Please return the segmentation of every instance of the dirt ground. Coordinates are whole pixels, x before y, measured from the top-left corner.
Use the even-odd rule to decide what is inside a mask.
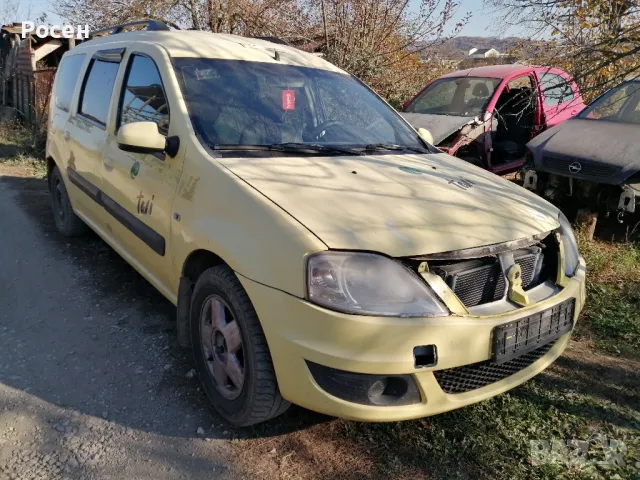
[[[494,472],[490,478],[527,478],[530,460],[524,450],[490,443],[504,435],[498,422],[507,425],[506,430],[534,438],[591,432],[590,427],[629,441],[640,429],[640,363],[636,358],[614,357],[595,352],[588,341],[573,342],[565,355],[545,373],[510,394],[461,411],[419,421],[382,425],[361,424],[333,419],[293,407],[282,417],[255,428],[232,430],[210,408],[194,371],[190,352],[179,348],[175,336],[175,308],[94,234],[74,240],[64,239],[55,231],[45,182],[20,166],[0,164],[0,479],[242,479],[357,479],[488,478],[486,471]],[[482,449],[504,449],[519,469],[515,473],[486,466],[487,461],[460,431],[481,431]],[[632,452],[626,463],[637,461],[637,469],[624,470],[617,478],[639,478],[640,454]],[[550,476],[539,475],[535,478],[558,478],[552,469]],[[518,412],[534,407],[526,418]]]

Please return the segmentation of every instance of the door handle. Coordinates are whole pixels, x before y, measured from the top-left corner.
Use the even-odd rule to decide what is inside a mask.
[[[575,115],[577,112],[577,110],[573,110],[569,113],[572,115]]]
[[[108,156],[104,156],[103,159],[103,163],[106,169],[113,169],[114,165],[114,161]]]
[[[65,141],[68,141],[70,138],[70,133],[69,131],[65,131],[63,135]]]

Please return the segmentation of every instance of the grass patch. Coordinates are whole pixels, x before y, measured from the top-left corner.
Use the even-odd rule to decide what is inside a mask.
[[[29,176],[40,178],[47,177],[46,164],[44,160],[43,136],[35,134],[16,122],[4,122],[0,124],[0,165],[2,165],[22,170]]]
[[[637,478],[640,473],[640,440],[637,429],[640,425],[640,417],[636,411],[616,405],[585,393],[576,393],[546,382],[544,375],[513,391],[473,406],[422,420],[392,424],[370,424],[347,422],[342,423],[342,434],[351,441],[368,444],[371,449],[381,445],[386,446],[377,453],[375,467],[379,476],[372,478],[405,478],[403,471],[417,469],[432,478],[555,479],[581,479],[604,478]],[[625,444],[619,450],[623,464],[612,470],[586,463],[571,455],[560,442],[573,439],[592,440],[593,444],[589,449],[589,460],[603,460],[608,440],[614,439]],[[565,463],[549,461],[544,452],[534,448],[539,445],[551,448],[552,441],[558,457],[572,460]],[[621,425],[607,421],[606,417],[612,418],[624,418],[626,423]]]
[[[576,329],[576,338],[587,338],[593,341],[598,348],[611,354],[640,358],[640,245],[632,242],[616,243],[585,239],[583,235],[578,235],[581,251],[586,260],[588,269],[587,278],[587,303]]]

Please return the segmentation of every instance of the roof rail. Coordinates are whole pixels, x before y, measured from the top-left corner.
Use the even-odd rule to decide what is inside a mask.
[[[90,32],[89,39],[93,39],[95,37],[118,34],[122,32],[127,27],[141,25],[146,25],[146,31],[170,31],[172,26],[175,29],[180,29],[175,24],[169,23],[170,24],[157,20],[139,20],[105,28]]]
[[[260,40],[268,41],[272,43],[290,46],[294,46],[291,43],[285,40],[276,37],[270,36],[260,36],[256,37],[252,37]]]

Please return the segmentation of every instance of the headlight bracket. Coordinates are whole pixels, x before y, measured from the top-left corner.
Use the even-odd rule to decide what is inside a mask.
[[[556,232],[555,236],[558,246],[558,262],[557,275],[556,282],[558,286],[565,287],[569,284],[569,280],[565,273],[566,270],[565,265],[565,260],[564,241],[560,232]]]

